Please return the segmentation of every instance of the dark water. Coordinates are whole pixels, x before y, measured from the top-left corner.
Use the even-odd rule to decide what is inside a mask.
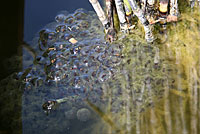
[[[60,1],[52,0],[30,0],[26,0],[25,3],[25,7],[24,12],[25,10],[24,23],[24,32],[25,32],[24,36],[24,40],[26,41],[30,41],[34,37],[36,33],[48,23],[53,21],[58,12],[65,10],[69,12],[73,12],[77,9],[79,8],[83,8],[87,10],[93,10],[92,6],[90,5],[89,0],[58,0]],[[100,3],[103,3],[102,0],[100,0]]]

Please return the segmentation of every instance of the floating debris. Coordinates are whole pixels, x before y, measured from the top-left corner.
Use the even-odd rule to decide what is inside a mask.
[[[77,112],[77,116],[78,120],[83,121],[83,122],[88,121],[91,115],[90,111],[86,108],[81,108],[83,109],[79,109]]]
[[[76,44],[78,41],[76,39],[72,38],[70,38],[69,41],[70,42],[73,44]]]

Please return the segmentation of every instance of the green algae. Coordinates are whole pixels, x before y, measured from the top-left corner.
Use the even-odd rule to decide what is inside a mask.
[[[121,66],[120,74],[116,76],[112,82],[112,86],[108,86],[111,93],[107,95],[115,100],[119,99],[126,104],[122,106],[118,105],[120,110],[119,114],[111,111],[111,115],[113,120],[122,131],[124,133],[129,133],[133,134],[135,133],[164,134],[170,133],[174,134],[179,133],[193,133],[197,134],[200,130],[199,125],[199,100],[200,102],[199,93],[199,79],[200,75],[199,68],[199,55],[200,57],[199,40],[200,36],[199,29],[199,10],[196,9],[191,12],[189,9],[185,9],[180,16],[179,21],[175,24],[168,24],[167,29],[167,39],[163,44],[159,43],[162,36],[159,36],[157,42],[156,42],[150,46],[144,43],[143,36],[137,28],[132,35],[128,35],[117,43],[122,44],[123,48],[122,52],[123,58]],[[141,91],[145,84],[144,85],[145,78],[150,78],[152,79],[150,83],[151,88],[146,91]],[[124,94],[119,97],[114,94],[118,84]],[[129,99],[136,99],[142,96],[145,101],[139,105]],[[155,64],[156,51],[159,51],[159,57],[157,58],[159,65]],[[159,35],[157,25],[154,34]],[[108,130],[108,133],[115,133],[112,128]],[[116,103],[111,101],[110,107]],[[131,111],[128,114],[127,111]],[[145,48],[150,48],[146,50]]]

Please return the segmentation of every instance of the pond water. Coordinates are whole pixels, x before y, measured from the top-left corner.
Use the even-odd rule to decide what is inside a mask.
[[[166,34],[160,33],[159,30],[160,26],[156,24],[154,32],[157,39],[153,44],[147,44],[144,39],[143,29],[139,23],[131,34],[125,35],[119,32],[117,41],[111,44],[105,41],[104,36],[103,28],[96,15],[93,11],[78,8],[72,12],[63,10],[53,17],[55,19],[46,24],[34,38],[30,41],[31,47],[24,47],[23,52],[23,71],[12,75],[8,78],[0,81],[6,95],[9,92],[10,98],[2,97],[1,99],[8,102],[9,107],[3,111],[5,113],[11,109],[17,110],[17,105],[21,106],[21,115],[18,119],[13,112],[14,122],[22,121],[22,134],[111,134],[198,134],[200,130],[200,61],[199,31],[200,14],[198,10],[192,11],[181,8],[181,15],[179,23],[168,24]],[[14,133],[21,133],[14,129]],[[13,87],[18,88],[12,91]]]
[[[75,10],[79,8],[83,8],[87,10],[93,10],[92,6],[90,5],[89,0],[61,0],[57,1],[53,0],[30,0],[25,0],[24,15],[24,40],[27,41],[31,41],[38,31],[44,27],[48,23],[53,21],[55,16],[61,11],[64,10],[66,10],[71,13],[75,11]],[[103,2],[100,0],[99,2],[102,4]]]

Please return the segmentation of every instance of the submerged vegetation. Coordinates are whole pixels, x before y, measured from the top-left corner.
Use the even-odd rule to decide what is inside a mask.
[[[173,74],[169,75],[175,80],[175,87],[166,87],[165,90],[163,100],[156,104],[154,108],[150,109],[145,113],[141,117],[142,121],[147,123],[147,126],[150,126],[150,129],[146,127],[142,126],[142,128],[145,132],[156,133],[182,133],[195,134],[199,133],[200,129],[199,125],[200,121],[200,113],[198,112],[200,108],[200,80],[199,82],[200,74],[200,43],[199,45],[200,33],[199,28],[200,16],[199,9],[196,9],[190,12],[188,11],[181,14],[180,21],[176,25],[172,24],[168,26],[168,40],[164,45],[162,49],[162,55],[170,62],[167,64],[175,64],[174,68],[177,70]],[[148,121],[151,120],[151,122]]]

